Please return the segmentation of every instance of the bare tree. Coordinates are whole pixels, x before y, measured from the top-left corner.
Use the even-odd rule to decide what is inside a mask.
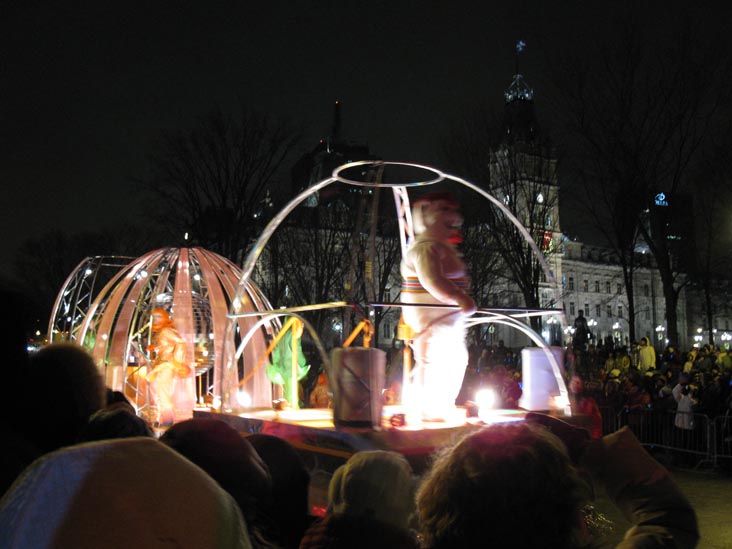
[[[376,302],[395,302],[399,300],[401,276],[399,270],[401,258],[401,249],[396,218],[383,212],[379,215],[379,203],[375,200],[370,213],[375,217],[369,232],[360,235],[356,243],[357,270],[354,285],[356,290],[352,295],[355,302],[365,304]],[[374,308],[372,319],[375,330],[375,339],[374,344],[378,346],[381,332],[380,327],[387,314],[394,316],[395,312],[385,308]],[[394,334],[383,334],[391,338]]]
[[[282,225],[271,238],[261,260],[254,270],[253,277],[275,307],[324,303],[343,299],[344,291],[343,286],[348,265],[349,233],[347,229],[348,211],[342,203],[335,201],[326,206],[299,209],[286,224]],[[330,322],[341,313],[328,310],[318,310],[309,315],[317,332],[322,334],[332,330]]]
[[[446,154],[452,166],[503,202],[512,213],[522,222],[546,256],[558,252],[558,205],[557,164],[550,143],[538,135],[509,135],[499,117],[482,112],[474,112],[467,116],[446,144]],[[474,290],[478,296],[488,296],[498,276],[518,286],[525,308],[541,308],[540,287],[546,281],[541,266],[532,249],[516,226],[496,207],[481,201],[464,201],[468,239],[462,249],[471,268]],[[535,329],[539,327],[538,320],[535,316],[531,322]],[[501,258],[501,266],[496,266],[495,255]]]
[[[34,297],[40,311],[49,315],[54,302],[66,279],[80,262],[87,257],[99,255],[115,255],[136,257],[159,245],[155,232],[139,227],[124,225],[94,232],[68,233],[58,229],[50,231],[37,238],[31,238],[24,241],[17,251],[15,261],[15,273],[28,294]]]
[[[689,188],[689,180],[713,129],[715,115],[727,99],[729,70],[727,56],[701,33],[688,28],[663,36],[652,37],[648,29],[625,22],[609,39],[582,44],[582,57],[569,55],[561,70],[555,70],[553,79],[558,91],[556,98],[563,119],[567,121],[566,158],[572,160],[586,193],[584,204],[609,246],[617,252],[622,265],[629,305],[633,304],[632,276],[636,244],[641,238],[653,254],[662,280],[669,340],[678,341],[677,308],[679,293],[687,281],[672,231],[676,230],[665,216],[664,203],[675,203]],[[653,207],[658,199],[661,207]]]
[[[691,262],[689,274],[694,288],[699,289],[701,294],[698,303],[692,303],[690,308],[696,309],[704,319],[704,323],[710,343],[715,344],[714,302],[727,303],[729,300],[729,284],[725,275],[730,269],[729,236],[731,228],[727,209],[730,202],[730,171],[732,164],[728,145],[715,148],[692,181],[695,199],[692,207],[691,202],[685,206],[692,211],[695,221],[695,245],[691,247]],[[722,139],[729,140],[730,135],[725,135]]]
[[[217,108],[202,118],[198,127],[190,131],[181,131],[164,134],[158,151],[150,156],[151,176],[139,181],[152,195],[159,218],[178,242],[187,234],[189,241],[217,252],[235,261],[254,235],[255,229],[254,219],[260,208],[267,189],[275,184],[275,176],[299,138],[288,123],[274,121],[268,117],[243,108],[240,117],[229,116]]]

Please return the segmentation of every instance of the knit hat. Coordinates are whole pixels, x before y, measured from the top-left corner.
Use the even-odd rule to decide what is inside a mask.
[[[415,482],[412,476],[412,469],[404,457],[398,453],[385,451],[364,451],[353,455],[348,462],[337,470],[331,479],[328,496],[330,513],[369,518],[403,529],[408,529],[410,518],[415,510],[414,496],[415,490]]]
[[[227,491],[231,494],[243,510],[254,507],[270,507],[272,484],[268,469],[252,445],[231,426],[218,419],[196,418],[174,424],[161,436],[160,440],[203,469]]]
[[[243,548],[251,547],[246,526],[234,500],[206,474],[192,463],[154,439],[140,437],[79,444],[51,453],[35,461],[15,483],[0,502],[0,529],[3,547],[91,547],[120,548],[134,547]]]

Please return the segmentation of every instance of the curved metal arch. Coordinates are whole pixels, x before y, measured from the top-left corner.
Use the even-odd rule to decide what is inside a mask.
[[[500,324],[515,328],[531,339],[538,347],[542,349],[550,364],[562,398],[569,402],[569,397],[564,378],[556,358],[539,334],[527,325],[510,316],[501,313],[486,311],[480,311],[476,314],[480,314],[491,315],[486,317],[472,317],[467,319],[465,323],[467,327],[472,327],[484,324]]]
[[[326,372],[330,375],[330,360],[315,329],[309,321],[297,313],[291,312],[265,311],[261,313],[265,316],[256,322],[247,332],[237,347],[231,364],[227,361],[227,371],[233,370],[232,364],[236,363],[241,357],[245,348],[257,330],[279,318],[289,316],[296,318],[301,321],[313,340],[323,363]],[[227,403],[226,407],[226,411],[233,411],[233,407],[231,406],[232,396],[229,392],[224,392],[222,387],[222,402]]]
[[[112,276],[128,264],[134,258],[123,256],[93,256],[83,259],[69,274],[56,297],[49,320],[48,329],[49,344],[65,339],[80,342],[79,333],[82,329],[86,317],[94,300],[99,293],[98,284],[102,269],[113,268]],[[67,338],[61,337],[64,333],[68,334]]]
[[[331,176],[302,191],[287,204],[267,225],[247,255],[242,267],[242,273],[236,298],[240,298],[244,287],[265,247],[274,232],[289,214],[299,205],[309,197],[324,188],[337,181],[358,186],[375,187],[393,187],[396,207],[399,216],[400,236],[403,248],[408,244],[408,240],[413,234],[409,209],[409,200],[406,188],[410,186],[424,186],[448,179],[471,189],[490,201],[514,224],[530,246],[551,286],[555,302],[561,306],[562,300],[558,285],[550,267],[530,233],[516,217],[500,200],[471,182],[456,176],[446,174],[437,168],[411,163],[374,161],[359,161],[345,164],[335,169]],[[418,182],[413,184],[388,184],[376,182],[356,182],[340,177],[339,173],[350,168],[375,164],[386,165],[404,165],[417,168],[422,168],[438,175],[435,181]],[[234,337],[235,318],[239,312],[233,302],[225,338],[227,371],[221,378],[221,384],[227,378],[234,354],[231,347]],[[560,315],[562,325],[567,326],[566,317],[562,311]],[[541,347],[547,347],[539,336],[531,330],[535,337],[539,337]],[[555,360],[553,360],[553,370],[558,371]],[[518,328],[514,322],[503,320],[511,325]],[[218,394],[224,394],[223,385]],[[526,326],[522,324],[522,333]]]
[[[489,193],[472,183],[456,176],[450,175],[446,175],[447,178],[462,184],[478,193],[489,200],[492,203],[509,219],[524,237],[531,248],[545,275],[551,286],[555,301],[558,305],[558,308],[562,309],[562,299],[558,284],[549,265],[541,251],[531,235],[526,228],[506,206],[499,200]],[[566,317],[562,311],[561,316],[563,325],[566,325]]]
[[[512,212],[499,200],[492,195],[471,182],[453,175],[446,174],[435,168],[418,164],[392,162],[360,161],[345,164],[333,170],[334,176],[326,179],[304,190],[287,204],[267,225],[247,256],[242,269],[241,288],[242,282],[249,279],[256,263],[272,235],[286,217],[301,203],[310,196],[334,182],[339,181],[360,186],[385,187],[391,187],[396,189],[407,188],[410,184],[401,184],[397,185],[374,182],[364,182],[358,183],[343,179],[335,176],[340,172],[353,167],[368,165],[383,164],[404,165],[425,169],[438,174],[437,180],[449,179],[471,189],[490,201],[514,224],[531,248],[544,273],[552,288],[554,294],[555,302],[561,305],[561,294],[555,278],[545,258],[530,233]],[[397,210],[409,210],[408,196],[400,195],[401,203],[397,205]],[[405,229],[407,234],[413,234],[411,226],[411,216],[403,218],[406,224]],[[419,182],[418,185],[432,184],[432,182]],[[566,326],[566,319],[562,313],[563,322]]]
[[[365,186],[370,187],[374,186],[381,187],[405,187],[428,186],[442,182],[446,178],[445,174],[438,169],[433,167],[414,163],[390,161],[377,161],[368,160],[364,161],[358,161],[344,164],[334,169],[332,173],[332,178],[343,183],[356,186]],[[360,166],[375,165],[382,166],[398,166],[422,169],[436,175],[436,177],[428,180],[406,183],[379,183],[354,180],[343,177],[341,173],[349,169]]]

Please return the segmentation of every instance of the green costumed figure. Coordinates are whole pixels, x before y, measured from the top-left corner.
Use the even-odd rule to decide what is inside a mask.
[[[284,386],[284,395],[292,409],[300,409],[298,389],[298,382],[307,375],[310,368],[302,351],[301,344],[301,339],[303,328],[302,323],[296,319],[290,319],[283,328],[284,334],[272,352],[272,363],[266,367],[266,375],[272,383]],[[291,331],[288,327],[291,321],[294,321]],[[295,332],[295,337],[293,342],[293,332]],[[293,372],[293,365],[296,370]]]

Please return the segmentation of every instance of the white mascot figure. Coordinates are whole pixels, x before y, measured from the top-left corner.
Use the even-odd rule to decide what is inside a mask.
[[[458,202],[448,192],[435,192],[424,195],[415,202],[412,209],[412,221],[415,237],[401,263],[402,286],[401,299],[402,303],[452,305],[459,309],[403,306],[401,313],[414,334],[412,346],[415,362],[411,383],[403,391],[403,403],[410,414],[421,413],[424,420],[446,419],[455,409],[455,402],[461,387],[468,361],[464,317],[476,312],[476,304],[469,294],[469,280],[464,263],[456,246],[461,240],[461,228],[463,221]]]

